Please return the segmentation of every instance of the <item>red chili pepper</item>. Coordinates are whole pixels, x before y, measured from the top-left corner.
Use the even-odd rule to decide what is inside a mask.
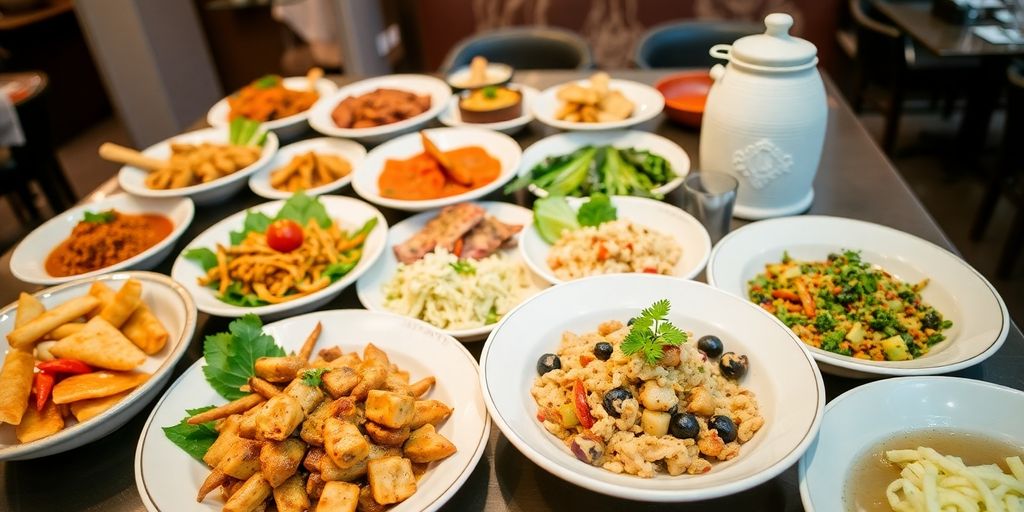
[[[464,241],[460,238],[455,242],[452,253],[454,255],[457,257],[461,257],[462,252],[464,247]]]
[[[578,379],[574,382],[573,392],[574,394],[574,403],[577,416],[582,426],[587,429],[591,428],[595,422],[590,413],[589,405],[587,401],[587,394],[582,380]]]
[[[45,406],[49,398],[55,382],[55,376],[47,372],[43,371],[35,374],[33,383],[33,387],[36,399],[36,407],[37,411],[41,412]]]
[[[81,374],[94,372],[92,368],[82,361],[74,359],[55,359],[53,360],[40,362],[35,366],[42,371],[54,374]]]

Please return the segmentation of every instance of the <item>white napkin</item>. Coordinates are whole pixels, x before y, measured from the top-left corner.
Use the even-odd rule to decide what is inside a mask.
[[[1024,35],[1019,30],[1006,28],[996,25],[988,25],[986,26],[978,26],[972,28],[972,32],[977,36],[992,44],[1024,44]]]

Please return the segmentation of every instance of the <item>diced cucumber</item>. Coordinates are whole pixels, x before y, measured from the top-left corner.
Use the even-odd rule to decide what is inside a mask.
[[[855,322],[848,333],[846,334],[845,338],[852,343],[856,345],[862,342],[864,338],[865,331],[861,322]]]
[[[881,341],[882,349],[886,356],[887,360],[896,361],[908,360],[912,359],[905,341],[901,336],[897,335]]]

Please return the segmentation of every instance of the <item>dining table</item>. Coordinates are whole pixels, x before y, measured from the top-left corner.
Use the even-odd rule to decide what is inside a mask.
[[[545,471],[520,453],[492,423],[486,451],[461,488],[440,511],[634,511],[802,511],[796,464],[776,477],[749,490],[716,500],[686,503],[642,503],[611,497],[575,486]],[[834,83],[825,75],[828,109],[827,131],[819,170],[814,182],[815,197],[808,214],[846,217],[882,224],[913,234],[956,254],[957,250],[858,120]],[[90,511],[121,512],[146,510],[135,482],[136,446],[153,403],[109,436],[71,451],[32,460],[0,462],[0,511]],[[988,360],[953,374],[1024,390],[1024,338],[1016,325],[1011,325],[1005,345]],[[225,217],[265,201],[247,190],[222,203],[198,208],[194,220],[176,245],[174,255],[189,245],[194,237]],[[690,156],[694,172],[699,172],[699,132],[672,124],[663,114],[634,128],[654,132],[679,144]],[[185,356],[175,368],[172,382],[201,357],[204,336],[225,330],[230,319],[200,315],[198,326]],[[515,74],[515,82],[541,89],[585,77],[586,71],[520,71]],[[12,302],[20,291],[39,289],[14,278],[9,269],[11,251],[0,257],[0,300]],[[674,70],[612,70],[613,77],[652,84]],[[535,121],[514,137],[524,148],[557,131]],[[867,381],[824,375],[825,389],[829,400]],[[321,309],[361,309],[354,285]],[[533,198],[523,190],[507,196],[498,191],[484,199],[509,201],[528,206]],[[390,225],[410,216],[409,212],[380,208]],[[87,201],[116,192],[114,179],[83,200]],[[680,206],[684,194],[679,189],[665,196],[666,201]],[[470,352],[479,359],[484,342],[465,343]],[[175,257],[170,257],[154,269],[167,275]],[[334,77],[340,83],[348,83],[359,77]],[[734,219],[733,230],[747,222]],[[339,194],[355,196],[349,187]],[[159,478],[181,478],[168,472]],[[311,131],[302,137],[317,136]]]

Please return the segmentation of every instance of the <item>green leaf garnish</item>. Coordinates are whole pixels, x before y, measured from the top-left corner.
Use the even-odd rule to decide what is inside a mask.
[[[313,369],[305,370],[301,376],[302,382],[306,385],[312,387],[319,387],[322,381],[322,376],[329,368],[315,368]]]
[[[185,259],[197,262],[200,264],[204,271],[208,271],[218,265],[216,254],[211,250],[207,248],[192,248],[194,249],[189,249],[182,255]]]
[[[482,92],[483,96],[488,99],[494,99],[497,97],[498,87],[494,86],[483,87]]]
[[[285,356],[285,351],[275,343],[274,339],[262,331],[262,322],[257,315],[248,314],[229,323],[229,332],[223,332],[207,336],[204,342],[204,355],[206,363],[202,370],[210,386],[227,400],[234,400],[249,394],[240,390],[254,374],[254,362],[261,357]]]
[[[309,196],[300,191],[292,195],[283,205],[273,220],[279,220],[286,219],[295,221],[301,226],[305,226],[309,219],[313,219],[324,229],[329,228],[333,223],[328,214],[324,205],[320,202],[318,198]]]
[[[612,221],[617,219],[617,210],[607,195],[602,193],[594,193],[587,202],[581,204],[577,212],[577,220],[581,226],[597,226],[605,222]]]
[[[472,264],[467,261],[460,260],[449,264],[453,269],[457,273],[463,275],[476,275],[476,268]]]
[[[280,78],[276,75],[266,75],[258,79],[253,82],[253,87],[260,89],[266,89],[274,87],[280,82]]]
[[[687,341],[687,334],[666,319],[671,307],[669,300],[662,299],[641,311],[640,315],[635,318],[630,331],[622,341],[620,348],[625,355],[631,355],[640,353],[647,363],[654,364],[664,355],[664,346],[678,346]]]
[[[107,211],[96,212],[86,211],[84,212],[83,221],[96,224],[103,224],[111,222],[116,218],[116,212],[113,210],[105,210]]]
[[[201,461],[209,449],[220,434],[214,429],[215,421],[192,425],[187,423],[187,419],[200,413],[215,408],[212,405],[195,409],[188,409],[186,417],[182,419],[180,423],[162,429],[169,440],[197,460]]]

